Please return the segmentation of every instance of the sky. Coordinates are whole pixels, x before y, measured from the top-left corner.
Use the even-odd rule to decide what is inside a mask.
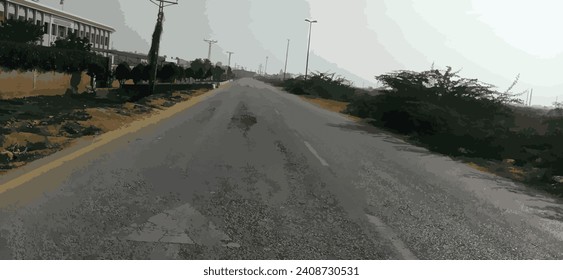
[[[166,8],[164,30],[160,55],[189,59],[207,57],[208,46],[202,39],[212,39],[220,41],[213,46],[212,61],[227,63],[227,51],[234,51],[231,65],[241,65],[255,71],[260,64],[265,65],[268,56],[268,73],[277,73],[283,68],[288,38],[290,42],[288,72],[304,74],[309,26],[303,19],[311,18],[319,21],[312,26],[310,70],[337,73],[353,81],[358,86],[377,86],[375,76],[398,70],[428,70],[433,63],[437,68],[454,67],[464,77],[477,79],[498,86],[501,91],[508,88],[519,73],[520,78],[515,90],[522,91],[534,88],[533,104],[550,105],[557,96],[563,101],[563,37],[560,30],[563,20],[558,14],[563,8],[563,1],[555,0],[345,0],[179,0],[179,5]],[[118,30],[113,38],[113,48],[148,53],[150,39],[156,19],[157,7],[148,0],[65,0],[65,10],[111,25]],[[45,4],[59,7],[59,0],[39,0]]]

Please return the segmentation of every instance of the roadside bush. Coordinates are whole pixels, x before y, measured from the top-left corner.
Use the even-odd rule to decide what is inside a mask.
[[[75,72],[86,71],[91,64],[96,64],[103,68],[107,68],[108,63],[107,58],[101,56],[94,53],[77,50],[60,49],[51,47],[38,46],[29,44],[18,43],[3,41],[0,44],[0,67],[6,68],[10,70],[16,70],[25,71],[36,70],[44,72],[52,71],[64,73],[71,73]]]
[[[349,81],[341,77],[335,77],[335,74],[330,74],[317,72],[312,74],[306,81],[303,77],[301,77],[284,80],[261,77],[256,78],[274,86],[283,87],[285,91],[298,95],[305,95],[319,97],[321,98],[347,102],[351,100],[355,95],[356,89],[352,87]]]
[[[448,67],[446,71],[432,70],[423,72],[401,71],[376,77],[387,87],[383,95],[369,96],[365,95],[352,98],[347,110],[350,114],[363,118],[373,119],[376,124],[403,134],[410,135],[430,146],[433,149],[448,154],[462,154],[487,158],[500,158],[504,148],[493,140],[507,137],[513,124],[513,116],[506,104],[518,101],[508,92],[502,93],[495,91],[491,85],[485,84],[473,79],[461,78]]]
[[[131,69],[128,63],[126,62],[121,62],[116,68],[114,74],[115,78],[118,80],[121,87],[124,85],[127,80],[131,78]]]

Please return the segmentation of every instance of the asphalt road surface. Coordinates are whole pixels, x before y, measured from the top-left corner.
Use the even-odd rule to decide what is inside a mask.
[[[0,258],[7,259],[563,259],[563,209],[561,202],[500,178],[473,169],[461,163],[408,144],[381,131],[355,122],[340,114],[330,112],[255,80],[241,79],[216,91],[195,106],[161,122],[124,136],[35,177],[0,195]],[[43,162],[60,160],[60,156],[54,155]]]

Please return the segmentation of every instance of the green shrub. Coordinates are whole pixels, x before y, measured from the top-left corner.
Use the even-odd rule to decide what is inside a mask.
[[[403,134],[410,135],[429,145],[432,149],[449,154],[465,154],[488,158],[500,158],[503,150],[502,145],[492,140],[508,136],[513,125],[513,115],[505,103],[516,101],[510,94],[496,92],[491,85],[485,84],[473,79],[461,78],[449,68],[445,71],[433,70],[423,72],[401,71],[376,77],[387,87],[380,96],[361,96],[353,98],[347,110],[350,114],[363,118],[371,118],[379,125]]]
[[[95,64],[106,69],[108,64],[107,58],[101,56],[94,53],[76,50],[61,49],[13,42],[0,41],[0,67],[6,68],[10,70],[17,70],[24,71],[37,70],[42,72],[55,71],[55,72],[70,73],[84,71],[88,70],[90,64]]]

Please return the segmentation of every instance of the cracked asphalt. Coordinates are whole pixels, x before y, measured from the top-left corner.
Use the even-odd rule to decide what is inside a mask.
[[[0,194],[0,259],[340,259],[563,259],[563,209],[561,201],[498,177],[480,172],[453,160],[405,143],[377,129],[353,121],[340,114],[330,112],[253,79],[240,79],[212,93],[209,97],[191,108],[158,123],[121,137]],[[58,157],[54,155],[45,160],[57,161]]]

